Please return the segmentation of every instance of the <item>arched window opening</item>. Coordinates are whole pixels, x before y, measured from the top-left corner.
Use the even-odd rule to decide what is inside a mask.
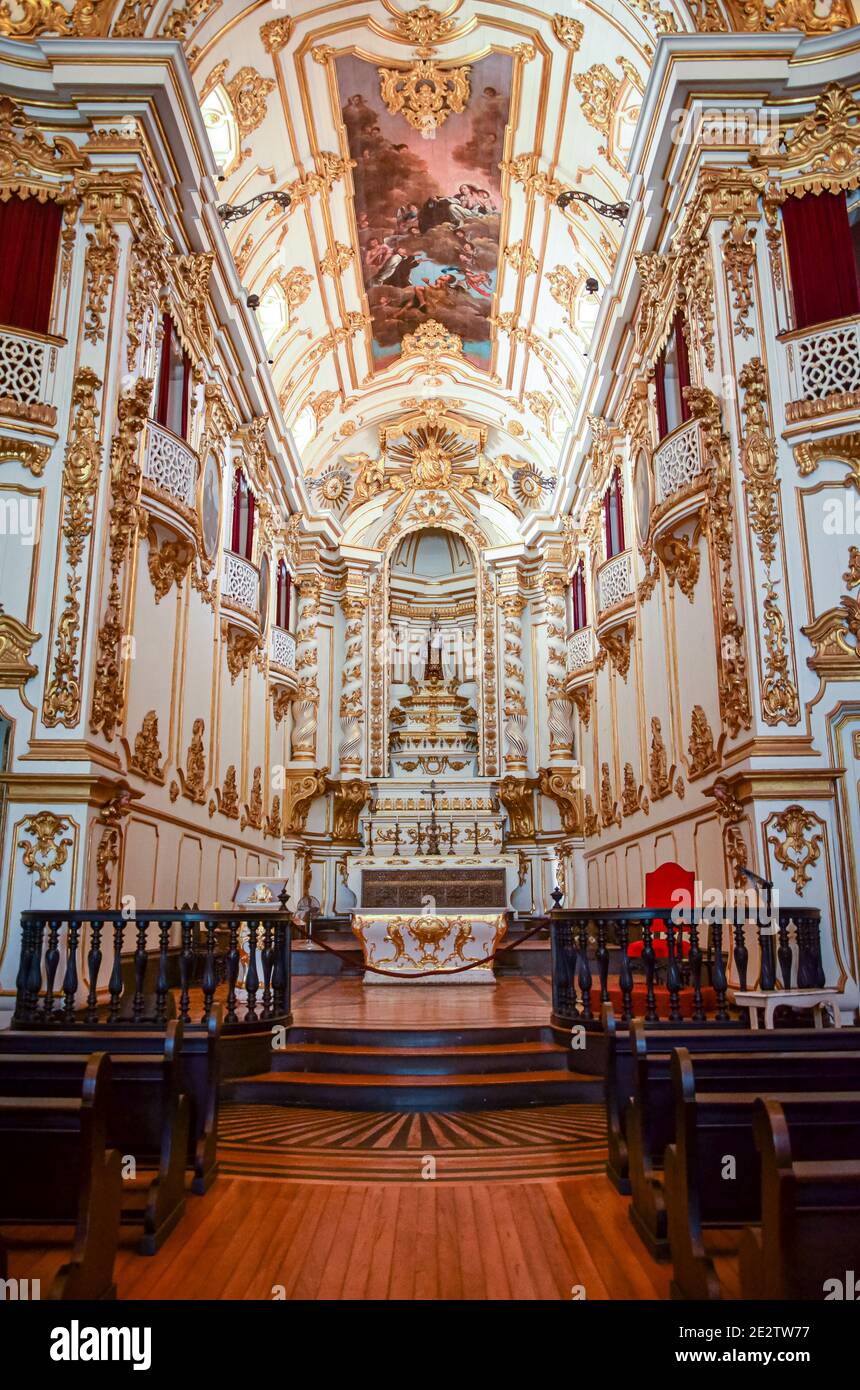
[[[684,329],[684,320],[682,312],[678,311],[675,316],[670,337],[660,354],[655,365],[655,383],[659,438],[661,439],[692,417],[683,389],[691,384],[689,357]]]
[[[571,583],[572,615],[572,622],[573,630],[577,631],[586,626],[588,622],[584,568],[584,562],[581,557],[574,572]]]
[[[620,471],[615,469],[603,499],[606,553],[607,560],[625,550],[622,483]]]
[[[185,440],[188,434],[191,379],[191,362],[183,348],[170,315],[165,313],[162,320],[162,333],[155,421]]]
[[[282,558],[278,564],[276,584],[276,613],[275,622],[277,626],[286,630],[290,630],[290,625],[292,594],[292,578],[284,560]]]

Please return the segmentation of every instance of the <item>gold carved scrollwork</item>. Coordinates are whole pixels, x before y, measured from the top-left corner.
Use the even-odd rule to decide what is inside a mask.
[[[183,792],[186,798],[200,805],[205,801],[206,774],[206,762],[203,737],[205,728],[204,719],[197,717],[192,724],[192,735],[186,755],[186,765],[184,773],[180,770],[179,774]]]
[[[755,230],[740,213],[735,213],[722,237],[723,255],[733,295],[735,333],[745,339],[753,335],[754,330],[747,320],[752,305],[753,275],[756,254],[755,241]]]
[[[660,719],[656,716],[651,718],[651,742],[649,758],[649,787],[652,800],[659,800],[670,794],[672,787],[672,780],[665,743],[663,739]]]
[[[162,754],[159,743],[158,718],[155,710],[151,709],[145,714],[141,728],[135,738],[134,750],[129,762],[129,768],[148,780],[163,784]]]
[[[682,593],[692,602],[700,571],[700,556],[697,527],[692,539],[671,532],[663,533],[655,540],[654,549],[666,572],[670,587],[677,583]]]
[[[379,69],[381,97],[391,115],[401,114],[412,127],[428,138],[445,122],[451,113],[463,113],[470,96],[470,67],[442,68],[431,60],[418,59],[409,69]]]
[[[262,769],[258,765],[254,770],[252,777],[252,785],[249,800],[242,815],[241,824],[242,829],[250,828],[258,830],[262,830],[263,822]]]
[[[37,674],[38,668],[29,660],[32,647],[41,635],[29,629],[26,625],[4,611],[0,603],[0,688],[23,690],[24,683]]]
[[[571,698],[576,707],[585,730],[589,729],[593,694],[593,687],[591,683],[587,683],[575,687],[570,691]]]
[[[215,796],[218,810],[227,817],[233,819],[239,819],[239,805],[236,770],[235,765],[231,764],[226,769],[224,781],[221,788],[216,788]]]
[[[605,829],[615,825],[620,826],[623,821],[615,799],[612,784],[608,762],[602,762],[601,767],[600,806],[600,820]]]
[[[302,834],[305,829],[306,820],[311,803],[316,797],[324,795],[326,788],[327,768],[305,772],[287,770],[283,792],[283,809],[282,826],[284,834]]]
[[[38,444],[28,440],[19,440],[9,437],[0,437],[0,463],[11,462],[18,462],[35,477],[42,477],[46,464],[51,452],[50,446]]]
[[[502,778],[499,784],[499,798],[508,813],[512,839],[533,840],[535,836],[535,813],[534,792],[539,783],[536,779],[507,776]]]
[[[693,705],[691,717],[691,732],[688,746],[689,768],[689,778],[693,780],[715,769],[720,764],[712,731],[704,709],[700,704]]]
[[[75,842],[64,834],[72,826],[68,818],[44,810],[27,817],[23,824],[23,833],[31,839],[19,839],[18,844],[23,851],[22,860],[30,875],[35,873],[40,891],[45,892],[53,885],[55,873],[67,862],[69,849]]]
[[[810,878],[810,868],[818,862],[821,853],[823,822],[817,817],[798,804],[793,804],[768,820],[778,834],[768,835],[768,843],[773,846],[777,862],[791,874],[798,896],[802,898],[804,889]]]
[[[122,791],[111,797],[99,814],[99,824],[103,827],[96,853],[96,898],[98,911],[110,911],[113,906],[113,887],[112,876],[114,867],[119,861],[122,848],[122,821],[132,808],[129,793]]]
[[[359,840],[359,818],[370,793],[370,784],[362,779],[354,779],[340,781],[328,780],[325,789],[333,794],[333,814],[332,837],[336,843],[358,844]]]
[[[555,802],[559,811],[563,830],[566,835],[582,833],[584,822],[582,792],[577,780],[578,776],[567,769],[541,768],[538,773],[538,784],[540,792]]]
[[[599,645],[609,658],[612,665],[625,682],[629,671],[632,643],[635,632],[635,624],[633,620],[629,620],[620,626],[598,634],[597,639]]]
[[[854,97],[837,83],[829,83],[818,97],[814,112],[799,121],[784,143],[784,153],[777,155],[770,154],[751,161],[778,168],[783,179],[783,187],[788,193],[800,196],[805,192],[837,191],[855,186],[860,180],[860,105]]]
[[[147,533],[148,549],[148,570],[157,605],[174,584],[180,588],[193,560],[193,550],[183,541],[166,540],[159,546],[157,534],[154,527],[150,526]]]

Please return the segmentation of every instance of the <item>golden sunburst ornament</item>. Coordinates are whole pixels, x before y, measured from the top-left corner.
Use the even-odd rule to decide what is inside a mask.
[[[536,466],[529,462],[519,467],[513,474],[514,494],[521,505],[528,508],[536,508],[542,503],[544,491],[550,492],[554,484],[552,480],[544,477]]]
[[[335,466],[330,466],[313,484],[319,501],[336,508],[345,504],[349,500],[350,486],[349,474],[342,468]]]

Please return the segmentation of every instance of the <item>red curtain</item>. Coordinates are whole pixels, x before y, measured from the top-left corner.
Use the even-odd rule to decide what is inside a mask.
[[[681,421],[686,422],[692,417],[689,405],[684,394],[684,388],[691,384],[688,349],[685,335],[683,314],[679,311],[676,315],[674,322],[674,332],[678,378],[680,413]]]
[[[572,582],[572,596],[573,626],[574,630],[579,630],[587,624],[587,613],[583,564],[581,560],[574,574]]]
[[[41,203],[34,198],[24,199],[14,196],[0,204],[0,324],[43,335],[49,332],[51,308],[63,208],[52,200]]]
[[[290,625],[291,576],[283,560],[281,560],[278,567],[277,578],[276,611],[276,625],[288,630]]]
[[[620,473],[616,471],[614,485],[618,538],[618,554],[625,550],[625,540],[623,506],[623,500],[622,481]]]
[[[236,554],[241,554],[241,522],[242,500],[246,485],[241,469],[237,469],[235,475],[235,485],[233,495],[232,526],[231,533],[231,550]]]
[[[255,509],[255,500],[253,492],[248,487],[247,496],[247,529],[245,539],[245,545],[244,556],[248,561],[252,561],[253,555],[253,544]]]
[[[860,289],[844,192],[834,193],[823,192],[800,197],[788,197],[783,206],[783,219],[793,292],[795,327],[800,329],[860,313]]]
[[[191,365],[187,353],[183,352],[182,412],[181,417],[181,434],[184,439],[188,439],[190,390],[191,380]]]
[[[665,375],[665,348],[657,359],[655,366],[655,379],[656,403],[659,439],[662,440],[668,433],[668,416],[666,398]]]
[[[157,403],[155,419],[157,423],[167,428],[170,388],[171,354],[173,326],[169,315],[165,313],[162,322],[162,338]]]

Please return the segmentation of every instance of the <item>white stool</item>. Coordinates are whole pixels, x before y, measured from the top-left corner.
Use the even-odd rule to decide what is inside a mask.
[[[735,991],[734,1002],[737,1007],[749,1009],[752,1030],[759,1030],[759,1011],[764,1010],[764,1030],[773,1030],[775,1011],[781,1005],[813,1009],[816,1030],[823,1027],[822,1013],[827,1012],[834,1027],[841,1028],[841,1019],[837,1001],[839,990],[818,988],[802,989],[797,988],[768,991]]]

